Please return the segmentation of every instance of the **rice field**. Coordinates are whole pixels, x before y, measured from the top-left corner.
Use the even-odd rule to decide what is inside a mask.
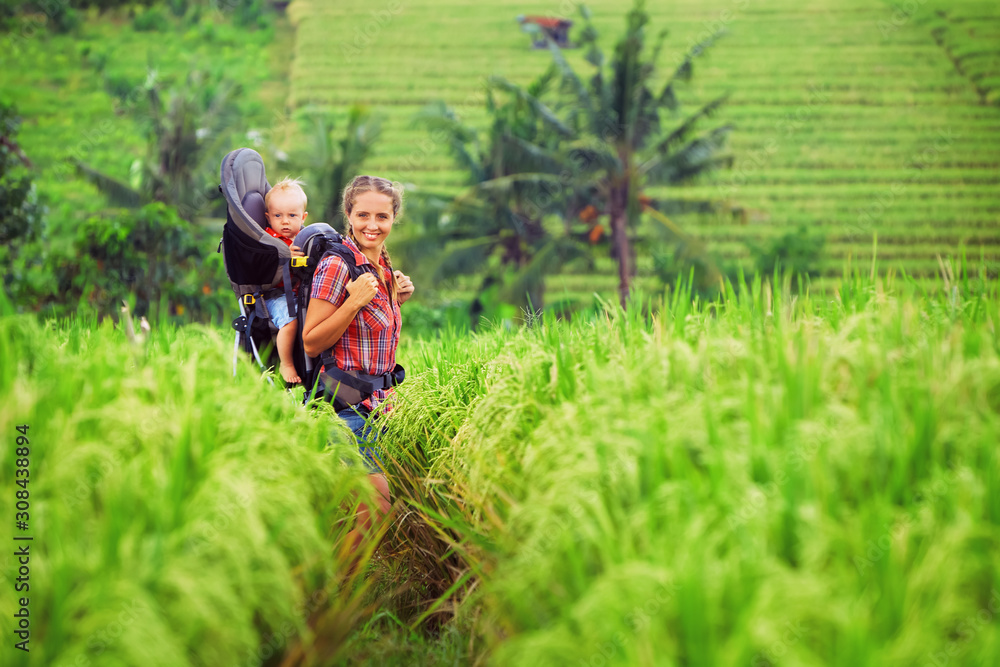
[[[29,316],[16,316],[0,296],[0,429],[0,479],[4,550],[0,558],[2,665],[255,665],[274,653],[287,654],[318,629],[335,651],[359,615],[367,585],[348,569],[343,540],[351,506],[367,494],[360,466],[345,466],[342,461],[358,460],[348,432],[267,385],[245,365],[234,379],[231,351],[216,328],[156,326],[145,341],[132,341],[110,322],[80,320],[43,324]],[[19,613],[27,618],[29,635],[15,638]],[[26,653],[13,644],[27,639]],[[28,547],[27,561],[16,553]]]
[[[718,119],[736,126],[730,142],[736,165],[684,190],[681,197],[710,197],[746,208],[747,216],[689,216],[682,222],[726,259],[744,263],[749,253],[743,239],[764,239],[807,224],[829,237],[821,270],[826,277],[839,276],[845,257],[871,258],[872,236],[878,233],[882,263],[918,277],[937,274],[937,254],[983,256],[993,272],[1000,257],[1000,11],[993,2],[924,0],[907,3],[820,0],[816,2],[713,0],[706,2],[649,3],[653,29],[667,28],[670,35],[661,54],[663,77],[694,43],[720,28],[728,33],[697,64],[693,83],[680,97],[689,110],[727,91],[732,95]],[[520,13],[576,16],[570,2],[531,6],[520,2],[465,3],[412,1],[362,5],[295,0],[288,10],[296,29],[295,56],[291,69],[291,101],[298,111],[320,106],[342,112],[354,102],[370,105],[385,117],[383,139],[367,168],[425,189],[455,192],[463,185],[463,174],[411,119],[422,106],[440,97],[474,125],[484,123],[481,84],[492,73],[526,84],[547,67],[550,57],[545,51],[533,51],[514,19]],[[604,46],[610,47],[622,29],[626,2],[589,1]],[[613,281],[610,263],[594,277],[594,284]],[[581,63],[581,54],[569,51],[571,62]]]
[[[995,664],[1000,657],[1000,591],[997,587],[1000,507],[1000,364],[995,281],[946,285],[945,293],[930,298],[905,281],[876,281],[857,275],[839,282],[833,299],[804,296],[759,282],[730,291],[718,303],[692,303],[682,287],[653,315],[613,312],[582,323],[541,322],[513,336],[454,342],[454,352],[442,355],[439,342],[416,347],[429,370],[417,377],[393,433],[403,447],[400,469],[425,468],[428,481],[415,498],[483,582],[467,599],[480,607],[492,664],[860,665]]]
[[[610,262],[552,277],[550,291],[593,295],[594,306],[565,320],[545,317],[418,340],[405,325],[398,357],[409,373],[382,440],[395,509],[382,537],[353,558],[344,545],[355,507],[370,492],[348,433],[323,410],[311,411],[267,383],[245,358],[233,368],[231,330],[158,321],[144,334],[85,315],[56,322],[16,314],[0,292],[0,536],[7,546],[0,556],[0,664],[7,665],[555,665],[817,665],[1000,665],[1000,78],[1000,10],[994,3],[929,0],[906,3],[687,1],[652,5],[653,25],[672,31],[662,55],[666,68],[707,30],[727,29],[681,98],[689,108],[730,90],[720,122],[732,122],[735,166],[683,190],[686,197],[714,196],[746,208],[746,216],[688,216],[682,223],[732,262],[746,261],[747,244],[805,225],[827,235],[822,280],[810,288],[776,276],[748,275],[708,302],[683,283],[658,290],[648,254],[640,254],[640,287],[657,296],[625,311],[595,294],[614,292]],[[484,123],[480,82],[495,73],[525,84],[550,62],[516,27],[517,13],[568,14],[566,3],[386,1],[367,5],[294,0],[274,39],[291,50],[289,112],[367,103],[385,118],[383,138],[366,169],[430,190],[458,192],[463,175],[410,119],[427,102],[443,97],[473,123]],[[41,63],[51,79],[38,87],[25,67],[15,68],[4,89],[24,93],[35,119],[21,134],[46,175],[40,185],[61,200],[53,225],[71,226],[67,210],[93,194],[53,177],[67,150],[82,149],[104,168],[125,167],[141,149],[133,122],[120,119],[91,69],[70,63],[63,36],[23,44],[9,57]],[[267,60],[247,81],[247,117],[263,126],[281,116],[284,93],[275,54],[209,18],[169,47],[195,49],[210,38],[228,50],[223,68]],[[112,72],[138,76],[144,63],[122,57],[146,37],[125,31],[119,44],[105,43]],[[623,3],[590,2],[606,46],[621,31]],[[31,535],[30,591],[17,593],[17,548]],[[89,20],[83,27],[90,49],[118,33],[116,27]],[[30,656],[13,647],[24,607],[30,609]],[[61,85],[83,100],[63,117],[55,111]]]
[[[375,557],[348,575],[341,540],[361,475],[342,431],[263,382],[244,361],[232,378],[231,341],[216,329],[156,325],[146,341],[132,342],[119,327],[85,321],[41,324],[0,304],[0,424],[12,443],[17,425],[30,424],[31,664],[65,665],[462,664],[712,665],[991,665],[1000,660],[1000,283],[972,264],[944,266],[948,282],[929,294],[912,282],[867,268],[844,276],[830,295],[795,294],[787,282],[752,279],[705,303],[680,284],[658,304],[623,312],[612,303],[569,321],[540,318],[519,329],[404,340],[399,356],[410,372],[383,440],[396,510]],[[0,447],[0,510],[13,533],[15,447]],[[17,602],[9,594],[0,599],[0,631],[10,639]],[[4,644],[3,664],[29,664],[25,656]],[[15,564],[3,557],[4,586],[11,586]]]

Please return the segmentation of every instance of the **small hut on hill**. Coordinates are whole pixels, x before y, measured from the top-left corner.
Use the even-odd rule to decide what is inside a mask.
[[[519,15],[517,19],[523,30],[533,34],[533,48],[547,48],[546,36],[562,49],[571,47],[568,34],[573,22],[564,18],[540,16],[531,16]],[[538,26],[536,28],[528,26]]]

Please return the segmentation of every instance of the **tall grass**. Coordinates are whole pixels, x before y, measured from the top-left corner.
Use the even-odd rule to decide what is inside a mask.
[[[244,367],[233,381],[228,346],[217,330],[156,328],[143,344],[97,322],[46,324],[8,314],[0,318],[0,423],[12,444],[15,424],[31,425],[32,663],[192,665],[395,663],[782,665],[995,664],[1000,656],[1000,333],[1000,281],[963,264],[942,264],[942,289],[926,293],[904,275],[877,278],[870,265],[848,267],[836,289],[819,297],[781,277],[727,283],[717,300],[703,301],[681,282],[655,304],[635,304],[627,312],[607,303],[571,322],[542,318],[522,328],[406,341],[399,355],[410,371],[384,438],[396,515],[363,582],[347,575],[340,544],[353,503],[365,487],[360,468],[340,465],[351,453],[339,431],[328,449],[329,416],[309,413]],[[13,447],[0,446],[0,514],[13,520]],[[2,597],[0,630],[9,638],[14,602]],[[2,572],[9,587],[14,563],[4,556]]]
[[[366,488],[360,466],[346,467],[340,460],[351,457],[347,433],[335,429],[330,447],[331,418],[305,412],[290,396],[271,389],[245,364],[234,381],[230,348],[217,331],[195,327],[155,327],[144,343],[134,343],[108,322],[40,323],[8,314],[0,318],[0,490],[4,543],[0,577],[7,592],[0,602],[3,664],[29,664],[28,655],[13,649],[12,618],[17,607],[11,579],[17,574],[9,534],[14,528],[15,425],[27,424],[30,441],[30,529],[18,535],[31,535],[30,665],[258,665],[283,652],[333,656],[360,615],[363,589],[345,568],[342,539],[352,504]]]
[[[478,637],[495,664],[834,664],[995,664],[1000,657],[1000,334],[1000,284],[994,279],[947,271],[945,289],[925,295],[903,278],[873,279],[868,267],[848,270],[833,296],[814,297],[780,280],[727,285],[724,298],[699,304],[682,284],[656,309],[614,310],[574,322],[544,321],[513,334],[504,331],[414,345],[408,358],[425,368],[413,374],[391,426],[397,488],[414,510],[410,528],[438,540],[440,561],[424,561],[448,599],[428,598],[414,624],[447,610]]]

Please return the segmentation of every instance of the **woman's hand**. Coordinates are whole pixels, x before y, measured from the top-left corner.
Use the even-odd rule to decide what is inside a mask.
[[[414,285],[409,277],[400,271],[396,270],[394,274],[397,290],[397,299],[400,304],[403,303],[411,297],[414,291]]]
[[[378,280],[373,273],[364,273],[357,278],[346,285],[346,289],[350,297],[354,302],[358,310],[370,303],[377,293],[378,289]]]

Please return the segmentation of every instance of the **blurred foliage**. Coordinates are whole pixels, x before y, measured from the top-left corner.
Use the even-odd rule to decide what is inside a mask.
[[[659,242],[653,242],[652,256],[654,272],[664,286],[676,285],[680,280],[686,280],[694,292],[705,298],[714,297],[720,293],[723,283],[723,274],[718,265],[718,260],[703,241],[685,232],[662,212],[647,205],[646,210],[659,237]],[[731,273],[729,278],[736,278]]]
[[[579,7],[585,25],[578,37],[578,45],[586,51],[585,60],[594,69],[590,77],[581,77],[564,57],[559,47],[546,36],[555,66],[561,76],[566,125],[571,128],[565,150],[575,193],[573,200],[577,211],[592,210],[595,215],[606,215],[609,221],[612,251],[618,265],[620,303],[626,304],[635,272],[633,239],[643,208],[669,207],[669,202],[655,203],[642,193],[647,186],[679,185],[717,168],[731,166],[732,156],[725,153],[725,146],[731,127],[726,124],[701,133],[700,126],[722,106],[727,94],[711,100],[696,111],[679,119],[678,88],[693,77],[693,62],[720,36],[717,32],[694,46],[659,90],[656,64],[666,37],[666,30],[661,30],[649,49],[648,25],[650,18],[642,0],[637,0],[625,18],[627,26],[609,59],[598,45],[598,32],[592,23],[590,11],[584,6]]]
[[[797,230],[790,231],[763,244],[747,242],[753,256],[756,269],[764,275],[773,275],[776,271],[780,273],[790,273],[797,276],[817,276],[819,271],[819,265],[826,239],[821,233],[812,231],[804,225],[800,225]]]
[[[226,313],[231,301],[227,281],[219,258],[205,251],[212,246],[210,239],[179,217],[175,209],[159,202],[154,202],[135,210],[117,210],[89,218],[80,225],[72,242],[47,244],[44,239],[30,245],[30,252],[23,253],[11,267],[7,287],[11,299],[16,305],[54,315],[64,315],[78,310],[113,316],[123,300],[130,302],[137,316],[155,312],[159,317],[180,316],[185,320],[206,320],[219,318]]]
[[[109,92],[118,95],[127,90],[122,100],[126,109],[146,123],[147,154],[145,159],[134,162],[127,182],[73,159],[78,171],[100,190],[117,206],[137,207],[151,200],[175,205],[184,219],[192,220],[221,198],[217,190],[218,155],[225,155],[230,130],[239,115],[234,100],[241,92],[240,86],[220,73],[201,70],[191,71],[184,81],[164,91],[155,70],[150,68],[144,82],[124,86],[107,77]]]
[[[0,28],[9,30],[21,28],[33,32],[43,28],[59,33],[75,31],[81,23],[80,12],[93,9],[99,12],[113,12],[128,15],[137,31],[165,32],[170,29],[171,23],[168,14],[194,22],[198,21],[206,11],[218,12],[231,18],[235,24],[245,28],[264,28],[269,26],[275,3],[270,0],[168,0],[164,3],[159,3],[154,0],[0,0]]]
[[[546,225],[546,217],[562,217],[568,205],[558,177],[566,166],[559,150],[562,140],[571,132],[540,99],[557,77],[552,67],[524,89],[496,76],[487,82],[486,110],[489,115],[489,127],[484,134],[461,122],[454,110],[439,102],[426,107],[416,120],[430,130],[435,141],[446,142],[457,165],[467,172],[469,188],[444,207],[432,194],[417,205],[420,214],[408,216],[420,223],[423,234],[411,240],[424,253],[437,253],[435,280],[447,279],[456,275],[473,274],[483,277],[470,311],[475,324],[482,317],[508,319],[508,309],[537,311],[543,307],[545,275],[557,271],[565,261],[581,254],[580,243],[564,229]]]
[[[166,12],[160,7],[154,5],[137,12],[133,19],[133,23],[134,29],[138,32],[164,32],[169,29],[170,25]]]
[[[15,487],[15,446],[2,447],[1,511],[14,513],[15,490],[30,490],[32,528],[54,536],[49,548],[30,551],[33,574],[52,585],[31,587],[31,654],[6,647],[3,666],[58,665],[181,667],[277,664],[260,656],[306,653],[308,664],[330,664],[349,633],[370,615],[359,600],[368,586],[363,577],[372,546],[349,555],[346,537],[358,499],[369,501],[371,488],[360,465],[344,465],[342,461],[360,461],[351,434],[325,410],[305,410],[291,396],[274,391],[248,362],[239,364],[234,378],[231,346],[218,328],[179,326],[155,319],[146,333],[133,321],[137,336],[129,336],[127,324],[87,317],[45,322],[7,314],[0,295],[0,423],[5,431],[30,438],[31,474]],[[0,597],[0,614],[11,619],[18,603],[12,594]],[[0,556],[5,577],[10,575],[11,556]]]
[[[716,260],[703,251],[692,253],[685,243],[655,246],[651,252],[653,263],[653,271],[664,287],[672,287],[681,282],[686,282],[691,285],[693,291],[703,298],[711,298],[720,292],[719,270]]]
[[[0,101],[0,261],[5,267],[15,257],[23,243],[41,233],[44,209],[39,203],[31,171],[31,163],[16,139],[21,121],[14,106]]]
[[[1000,297],[1000,282],[963,261],[943,290],[920,295],[905,281],[845,273],[832,297],[793,293],[789,280],[725,281],[721,298],[699,301],[685,278],[651,318],[639,308],[609,306],[596,316],[571,322],[544,319],[538,326],[422,341],[408,350],[410,374],[385,436],[393,494],[413,510],[400,517],[387,545],[400,560],[399,585],[415,579],[426,597],[398,611],[408,629],[453,617],[459,628],[474,624],[465,661],[470,664],[579,664],[794,665],[922,664],[937,651],[962,649],[958,664],[995,664],[1000,633],[984,611],[997,597],[1000,501],[996,445],[1000,431],[1000,355],[993,320]],[[956,641],[955,619],[984,619]],[[485,657],[473,654],[476,637],[487,644]],[[802,635],[782,641],[790,627]]]
[[[410,301],[401,309],[406,337],[424,339],[439,337],[445,330],[460,331],[469,330],[468,311],[468,305],[463,302],[453,300],[431,305],[418,301]]]
[[[33,32],[43,27],[58,33],[65,33],[74,31],[80,24],[79,15],[74,7],[79,7],[86,4],[67,0],[0,0],[0,27],[9,30],[20,30],[24,32]]]
[[[551,40],[552,67],[525,88],[497,76],[488,78],[485,97],[490,129],[484,134],[461,122],[455,111],[440,103],[429,105],[417,119],[431,131],[434,142],[447,145],[457,165],[467,172],[470,187],[437,216],[421,216],[424,234],[409,240],[427,253],[439,253],[437,279],[470,272],[483,278],[472,307],[473,319],[496,319],[497,309],[535,311],[543,307],[545,274],[558,271],[565,262],[592,251],[606,252],[605,223],[610,227],[611,251],[619,266],[619,296],[625,304],[635,270],[634,248],[640,215],[645,210],[654,218],[676,208],[714,208],[714,202],[655,200],[643,193],[646,186],[680,185],[714,169],[732,164],[730,155],[724,154],[729,125],[701,133],[698,126],[721,106],[726,96],[718,97],[677,122],[669,122],[680,106],[675,88],[692,77],[692,60],[714,42],[716,34],[694,46],[660,91],[654,91],[655,62],[663,44],[665,31],[648,50],[646,32],[649,19],[644,3],[638,0],[627,16],[627,27],[607,65],[587,8],[580,7],[585,24],[578,41],[595,73],[586,79],[580,77]],[[719,274],[701,245],[677,229],[678,252],[694,258],[706,268],[708,281],[716,282]],[[548,217],[562,224],[546,224]]]
[[[3,289],[17,309],[55,316],[85,311],[116,315],[121,299],[128,299],[137,313],[183,321],[220,320],[231,308],[231,295],[219,255],[215,253],[217,233],[201,216],[224,215],[217,187],[219,160],[229,149],[232,135],[265,123],[269,117],[255,88],[269,75],[266,47],[248,44],[246,29],[234,26],[237,10],[251,3],[173,2],[157,10],[171,32],[169,39],[135,30],[149,3],[86,4],[86,26],[77,37],[53,34],[55,9],[78,6],[3,2],[0,6],[16,23],[17,33],[10,33],[12,79],[3,100],[19,100],[27,122],[16,141],[28,148],[33,165],[5,162],[2,259]],[[16,220],[13,198],[22,199],[32,220]],[[4,115],[4,142],[18,123]],[[256,33],[254,39],[270,43],[273,32]],[[97,185],[107,196],[99,198],[83,179]]]
[[[367,107],[356,105],[350,108],[342,138],[335,137],[335,126],[332,115],[324,112],[313,112],[306,117],[312,139],[309,151],[293,155],[286,160],[281,161],[282,166],[291,169],[302,169],[308,173],[307,184],[309,191],[310,208],[316,221],[323,221],[338,229],[343,229],[345,224],[342,212],[342,196],[344,188],[355,175],[361,174],[364,161],[370,155],[381,133],[381,121],[371,113]]]

